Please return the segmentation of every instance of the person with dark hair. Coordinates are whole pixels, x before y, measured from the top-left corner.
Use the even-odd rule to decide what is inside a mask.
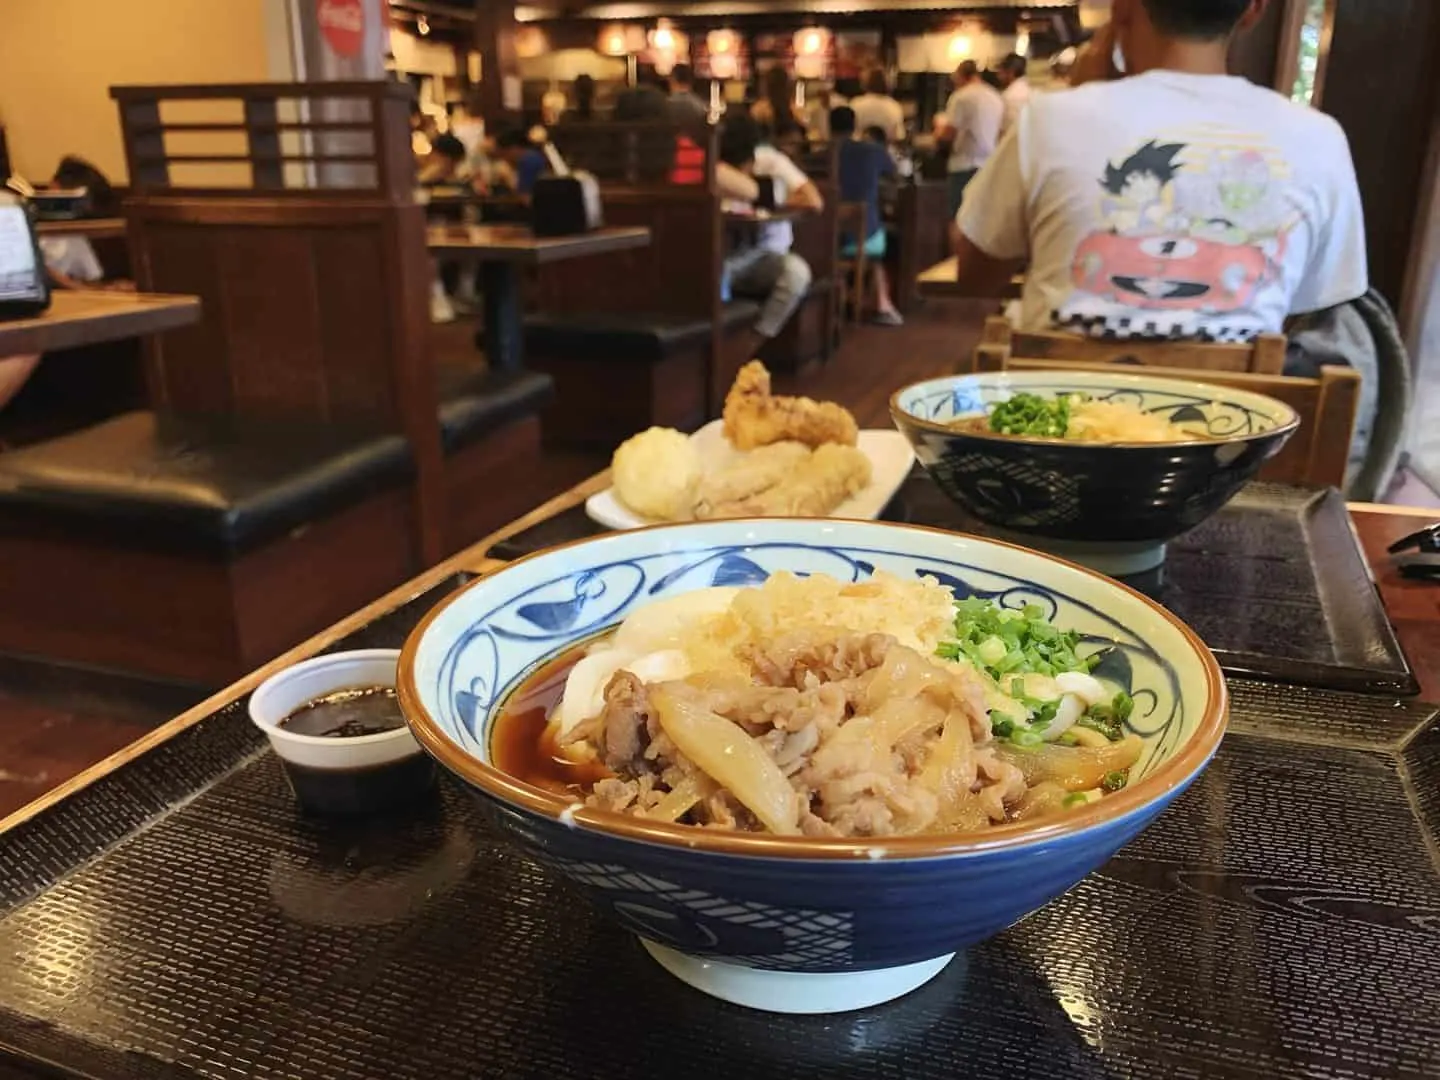
[[[731,295],[752,297],[762,302],[761,312],[753,328],[754,336],[748,355],[753,356],[764,343],[779,333],[807,295],[812,275],[808,263],[790,250],[793,245],[793,230],[788,220],[754,226],[745,232],[749,239],[733,250],[724,262],[724,279]],[[824,207],[818,187],[787,157],[771,145],[762,145],[757,123],[741,110],[732,110],[722,125],[719,147],[721,190],[727,187],[724,174],[733,170],[748,178],[763,179],[773,190],[774,203],[778,206],[818,211]]]
[[[883,136],[877,141],[856,138],[856,114],[852,107],[841,106],[832,110],[830,120],[831,137],[838,143],[838,176],[841,199],[846,202],[859,202],[865,205],[865,232],[863,237],[841,235],[841,253],[847,257],[854,257],[861,246],[871,263],[876,296],[876,310],[873,321],[881,325],[898,326],[904,323],[891,298],[884,263],[886,251],[886,234],[880,214],[879,191],[882,178],[895,175],[895,164],[886,148]],[[863,298],[854,297],[857,310]]]
[[[560,124],[587,123],[596,119],[594,102],[596,93],[596,84],[592,75],[583,72],[576,75],[572,85],[574,105],[563,112],[560,118]]]
[[[658,76],[650,69],[638,70],[636,85],[623,91],[615,101],[614,120],[624,122],[665,122],[667,115],[667,95]]]
[[[1030,85],[1026,76],[1028,65],[1026,58],[1015,53],[1011,53],[1002,60],[996,70],[996,76],[999,82],[1004,109],[1001,130],[1002,138],[1013,126],[1020,113],[1029,101],[1031,93]]]
[[[1238,342],[1283,329],[1288,316],[1328,309],[1360,297],[1368,288],[1362,207],[1346,137],[1335,120],[1226,71],[1233,36],[1260,18],[1269,0],[1114,0],[1111,24],[1100,31],[1073,68],[1074,89],[1035,96],[1017,117],[1013,131],[966,192],[954,233],[960,283],[975,295],[998,294],[1021,261],[1030,263],[1016,321],[1026,330],[1063,326],[1102,336],[1176,338]]]
[[[446,133],[437,136],[432,142],[431,149],[419,171],[417,181],[422,186],[459,183],[467,179],[465,167],[469,156],[463,142],[454,134]]]
[[[947,165],[950,213],[954,214],[959,208],[965,188],[993,153],[998,142],[1004,107],[1000,94],[981,79],[978,65],[972,60],[966,60],[958,66],[952,77],[955,88],[948,100],[937,130],[939,141],[950,146]]]
[[[873,127],[879,128],[887,141],[898,142],[905,137],[905,124],[903,108],[890,93],[885,73],[880,67],[869,69],[865,77],[865,92],[850,101],[848,106],[854,110],[857,130],[866,131]]]
[[[686,63],[676,63],[669,76],[669,94],[666,105],[666,115],[670,121],[688,130],[695,130],[703,127],[708,123],[709,109],[705,102],[695,93],[693,68]]]
[[[798,116],[794,100],[794,88],[784,67],[777,64],[765,72],[762,78],[762,96],[752,111],[752,115],[771,141],[786,140],[803,133],[804,127],[803,117]]]
[[[536,182],[548,169],[548,161],[544,153],[533,144],[527,132],[519,127],[511,127],[501,131],[496,141],[498,156],[514,171],[514,193],[529,198]]]

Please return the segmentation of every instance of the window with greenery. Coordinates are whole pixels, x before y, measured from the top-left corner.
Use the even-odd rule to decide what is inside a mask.
[[[1297,75],[1292,91],[1292,99],[1303,104],[1312,104],[1314,95],[1319,61],[1321,40],[1324,29],[1327,0],[1308,0],[1308,7],[1300,35]]]

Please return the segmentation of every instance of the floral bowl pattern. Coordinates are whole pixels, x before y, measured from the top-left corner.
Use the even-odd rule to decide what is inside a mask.
[[[1280,401],[1247,391],[1142,373],[1124,372],[1069,373],[1052,371],[976,374],[940,378],[908,386],[891,397],[892,419],[914,446],[918,459],[948,496],[980,520],[1012,533],[1084,542],[1162,542],[1191,529],[1223,507],[1282,447],[1300,424],[1296,412]],[[1207,437],[1184,443],[1148,444],[1097,444],[952,431],[946,422],[983,413],[1021,391],[1047,397],[1080,392],[1098,400],[1130,404],[1174,422],[1203,428]]]
[[[576,885],[673,972],[710,993],[759,1008],[833,1012],[901,994],[936,973],[956,950],[996,933],[1075,884],[1142,829],[1194,779],[1215,751],[1225,724],[1227,696],[1217,664],[1199,639],[1172,615],[1139,594],[1081,568],[1010,545],[926,529],[867,522],[767,519],[658,527],[604,536],[533,555],[469,585],[440,604],[412,633],[401,655],[399,689],[408,722],[423,746],[479,795],[502,831]],[[505,774],[490,764],[495,721],[506,698],[539,664],[618,623],[630,610],[655,599],[713,585],[757,584],[780,569],[860,581],[879,569],[900,576],[932,575],[961,596],[982,595],[1008,607],[1040,603],[1059,625],[1082,633],[1082,652],[1107,650],[1095,673],[1136,698],[1131,725],[1146,745],[1127,789],[1050,821],[998,827],[987,833],[856,840],[793,839],[668,825],[594,810]]]

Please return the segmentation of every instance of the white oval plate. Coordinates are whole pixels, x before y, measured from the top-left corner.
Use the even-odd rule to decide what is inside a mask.
[[[907,439],[896,430],[864,430],[859,433],[858,448],[871,460],[872,480],[867,487],[838,506],[829,517],[872,520],[877,518],[909,474],[914,462],[914,453]],[[598,524],[617,530],[631,529],[662,523],[637,514],[620,500],[611,486],[589,497],[585,505],[587,515]],[[707,471],[721,467],[739,455],[724,436],[722,420],[715,420],[694,433],[691,438]]]

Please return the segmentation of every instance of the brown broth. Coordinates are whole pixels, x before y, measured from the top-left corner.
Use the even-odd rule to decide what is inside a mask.
[[[561,754],[549,726],[549,715],[561,699],[570,670],[585,656],[588,644],[567,651],[544,664],[523,681],[505,702],[493,728],[490,741],[491,761],[502,771],[527,783],[565,795],[586,794],[595,782],[612,774],[599,763],[575,763]]]

